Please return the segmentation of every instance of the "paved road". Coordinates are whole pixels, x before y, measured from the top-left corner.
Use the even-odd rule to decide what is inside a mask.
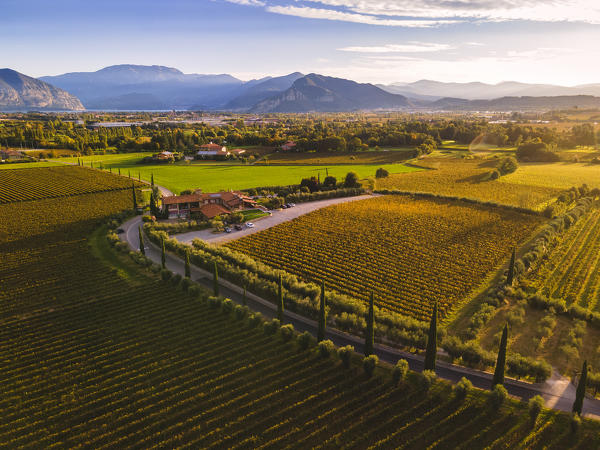
[[[540,395],[545,399],[547,406],[559,410],[570,412],[573,404],[575,387],[562,377],[555,376],[544,383],[535,384],[509,379],[504,383],[510,395],[526,400],[536,395]],[[439,377],[455,383],[465,376],[476,387],[482,389],[490,389],[492,374],[447,363],[438,360],[436,373]],[[394,364],[401,358],[406,359],[413,371],[423,371],[423,357],[383,345],[377,344],[374,351],[381,360]],[[328,327],[326,335],[338,346],[352,345],[358,353],[363,353],[363,339]],[[271,318],[276,317],[276,305],[252,293],[247,293],[247,304],[251,309]],[[297,331],[308,331],[315,335],[317,334],[317,322],[290,311],[285,311],[285,323],[291,323]],[[139,250],[138,227],[142,225],[141,217],[137,216],[121,226],[125,231],[120,238],[127,242],[133,250]],[[238,303],[242,303],[243,289],[219,277],[220,294]],[[191,275],[193,280],[212,290],[212,273],[192,265]],[[585,415],[600,419],[600,400],[586,398],[583,410]],[[168,253],[166,260],[167,267],[173,272],[184,275],[185,271],[183,259]],[[161,255],[159,248],[147,240],[146,256],[160,264]]]
[[[180,242],[189,243],[194,239],[198,238],[210,243],[221,243],[233,240],[267,229],[284,222],[289,221],[318,209],[333,205],[367,199],[375,195],[361,195],[361,196],[337,198],[297,204],[295,207],[273,211],[271,216],[262,218],[254,222],[254,228],[245,228],[239,231],[232,231],[232,233],[213,233],[212,230],[203,230],[179,234],[175,236]]]

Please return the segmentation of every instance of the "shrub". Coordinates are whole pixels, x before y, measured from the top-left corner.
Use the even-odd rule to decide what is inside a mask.
[[[277,319],[272,319],[272,320],[265,323],[263,328],[266,335],[272,335],[276,333],[276,332],[280,327],[280,321]]]
[[[528,409],[531,421],[535,424],[536,421],[544,406],[544,400],[541,396],[537,395],[529,399],[528,405]]]
[[[338,353],[339,356],[345,368],[349,368],[351,364],[351,359],[354,352],[354,347],[350,345],[347,345],[347,346],[339,348]]]
[[[300,349],[305,350],[307,349],[313,344],[314,340],[313,336],[307,331],[303,332],[298,338],[298,342]]]
[[[365,373],[368,377],[372,376],[378,363],[378,357],[375,355],[370,355],[363,358],[363,369]]]
[[[517,160],[531,162],[556,162],[560,160],[559,156],[548,148],[546,144],[542,142],[537,142],[533,141],[524,143],[519,146],[516,152]]]
[[[385,178],[389,176],[389,172],[385,169],[383,168],[379,168],[376,170],[375,177],[378,178]]]
[[[173,274],[173,275],[170,280],[171,284],[175,286],[178,286],[182,280],[182,276],[179,274]]]
[[[229,314],[233,311],[234,305],[231,299],[227,298],[226,298],[222,301],[221,305],[221,309],[224,314]]]
[[[168,281],[173,275],[173,274],[170,270],[166,269],[162,269],[160,273],[161,279],[164,281]]]
[[[405,379],[408,372],[409,366],[408,362],[404,359],[399,359],[394,367],[392,371],[392,378],[394,385],[398,385],[400,381]]]
[[[208,299],[208,304],[210,308],[215,309],[219,308],[221,306],[222,300],[221,298],[213,296],[210,296]]]
[[[248,308],[241,305],[236,305],[234,309],[234,316],[237,321],[242,320],[247,316],[248,312]]]
[[[294,328],[292,324],[285,324],[287,325],[283,325],[280,329],[280,333],[281,337],[284,342],[288,342],[293,338],[294,334]]]
[[[190,287],[194,282],[189,278],[183,278],[181,281],[181,287],[186,293]]]
[[[248,324],[251,328],[255,328],[262,323],[262,317],[261,313],[256,312],[258,313],[251,314],[248,318]]]
[[[319,355],[323,358],[327,358],[335,351],[335,347],[332,341],[330,340],[325,340],[318,343],[318,351]]]
[[[513,157],[507,157],[503,159],[499,163],[498,167],[498,171],[499,171],[501,175],[504,175],[515,172],[517,170],[518,166],[517,160]]]
[[[430,370],[424,370],[421,375],[420,379],[420,383],[422,388],[427,391],[433,385],[437,378],[437,377],[434,371]]]
[[[200,286],[194,283],[189,287],[187,291],[189,295],[193,298],[195,298],[199,297],[201,293],[201,289]]]
[[[490,396],[490,401],[492,405],[495,409],[499,409],[504,402],[508,396],[508,393],[506,389],[503,385],[497,384],[492,390]]]
[[[472,383],[467,379],[463,376],[460,381],[454,386],[454,391],[457,398],[462,399],[466,398],[466,397],[473,387]]]

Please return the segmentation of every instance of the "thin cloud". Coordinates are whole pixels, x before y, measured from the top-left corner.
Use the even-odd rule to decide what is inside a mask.
[[[381,18],[370,15],[351,13],[329,9],[307,7],[285,6],[269,6],[265,9],[272,13],[300,17],[310,19],[318,19],[349,22],[383,26],[419,28],[425,28],[448,24],[456,23],[456,20],[433,20],[391,19]]]
[[[418,53],[427,52],[438,52],[453,49],[454,47],[450,45],[438,43],[416,42],[412,41],[404,44],[390,44],[379,46],[352,46],[340,48],[337,50],[341,51],[359,53]]]
[[[460,0],[350,0],[308,0],[313,4],[339,8],[352,13],[375,16],[394,17],[404,17],[430,19],[497,21],[524,20],[542,22],[557,22],[564,21],[600,24],[600,6],[597,0]]]
[[[223,0],[229,3],[231,3],[248,6],[264,6],[266,5],[264,1],[260,0]]]

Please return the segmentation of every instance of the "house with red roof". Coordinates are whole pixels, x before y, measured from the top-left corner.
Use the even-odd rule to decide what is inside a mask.
[[[196,153],[196,159],[222,159],[226,158],[229,154],[226,147],[221,145],[216,144],[212,143],[200,145],[200,149]]]
[[[218,216],[231,213],[240,210],[248,208],[255,208],[258,204],[249,197],[240,192],[232,191],[224,191],[216,193],[204,193],[200,190],[196,190],[194,193],[185,195],[164,197],[162,199],[162,209],[164,213],[167,213],[169,218],[189,218],[193,216],[201,216],[206,219],[212,219]]]

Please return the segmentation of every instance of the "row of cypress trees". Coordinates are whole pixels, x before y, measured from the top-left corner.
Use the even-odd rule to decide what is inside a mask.
[[[437,355],[437,332],[438,306],[436,301],[434,305],[430,321],[424,364],[424,370],[430,370],[435,371]],[[508,337],[508,324],[505,324],[502,334],[491,387],[504,384]],[[371,293],[369,303],[365,336],[364,355],[368,357],[374,353],[374,332],[375,328],[374,317],[374,294]],[[588,371],[587,366],[587,361],[584,361],[572,411],[580,416],[583,408]],[[317,336],[317,342],[325,340],[326,324],[326,305],[325,282],[321,283]],[[278,285],[277,319],[283,324],[284,310],[284,303],[282,279],[280,274]],[[219,296],[218,266],[215,260],[213,274],[213,295]],[[507,283],[512,284],[514,273],[515,249],[512,256],[507,279]],[[161,267],[166,269],[166,256],[164,238],[161,242]],[[185,277],[190,278],[191,272],[189,253],[186,253],[185,262]],[[143,236],[141,226],[139,230],[140,252],[145,255]],[[244,286],[243,299],[243,304],[246,305],[246,289]]]

